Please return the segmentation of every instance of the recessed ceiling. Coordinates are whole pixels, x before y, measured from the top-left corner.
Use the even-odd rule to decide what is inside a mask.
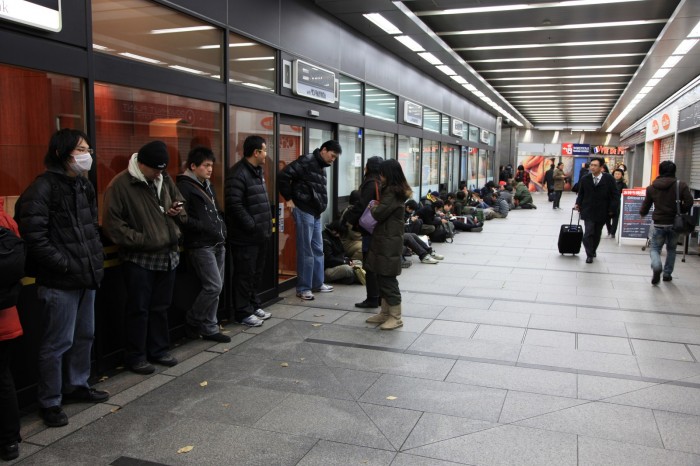
[[[700,0],[570,0],[566,1],[506,0],[316,0],[317,5],[469,98],[493,113],[528,127],[593,128],[621,132],[700,74],[700,46],[683,42],[700,21]],[[396,29],[388,33],[368,20],[365,14],[378,13]],[[656,73],[667,73],[655,86],[645,88]],[[684,56],[678,46],[682,44],[692,46]],[[418,47],[434,56],[421,56]],[[411,41],[397,40],[396,36],[407,36]]]

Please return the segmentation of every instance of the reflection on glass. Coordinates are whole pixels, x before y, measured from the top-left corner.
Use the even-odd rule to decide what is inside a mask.
[[[369,129],[365,131],[365,159],[374,156],[378,156],[385,159],[395,158],[396,151],[395,146],[395,134],[383,132]]]
[[[454,192],[458,186],[458,172],[459,150],[458,146],[443,144],[440,165],[441,169],[440,186],[449,192]]]
[[[238,35],[231,33],[229,37],[229,82],[235,84],[270,92],[276,92],[276,53],[273,48],[260,44]]]
[[[480,187],[484,185],[487,181],[487,166],[488,162],[487,155],[487,151],[483,149],[480,149],[479,152],[478,171],[478,175],[477,173],[478,178],[477,182]]]
[[[439,133],[441,129],[440,113],[436,111],[429,109],[425,108],[423,114],[423,129],[426,130]]]
[[[468,166],[467,171],[468,175],[467,180],[468,189],[472,190],[476,190],[478,185],[478,149],[473,147],[468,148]]]
[[[395,122],[397,115],[397,97],[382,90],[366,85],[365,88],[365,114],[372,117]]]
[[[284,198],[280,195],[277,200],[278,212],[277,220],[279,253],[278,258],[278,279],[280,283],[296,277],[296,230],[291,210],[286,207]],[[305,153],[303,127],[299,126],[279,124],[279,149],[277,171],[284,169],[287,165]]]
[[[479,138],[479,128],[475,126],[469,125],[469,129],[468,140],[472,142],[478,142]]]
[[[420,196],[420,144],[420,139],[416,137],[411,137],[399,135],[398,140],[398,160],[402,167],[407,181],[413,192],[413,198],[418,201]]]
[[[450,117],[446,115],[442,115],[441,132],[441,134],[448,135],[450,134]]]
[[[340,75],[339,86],[340,86],[339,107],[340,109],[354,113],[361,114],[362,110],[362,84],[358,81],[352,79],[343,75]]]
[[[339,125],[338,130],[339,136],[338,140],[343,150],[343,154],[338,160],[338,197],[349,196],[351,191],[358,188],[360,184],[363,171],[362,158],[362,140],[360,136],[360,128],[343,125]]]
[[[127,2],[117,2],[113,0],[92,0],[93,47],[95,51],[196,75],[221,80],[222,70],[222,30],[186,15],[146,0],[131,0]]]
[[[439,174],[438,170],[439,164],[439,149],[440,145],[438,142],[429,140],[423,140],[422,163],[422,176],[421,197],[425,196],[428,191],[439,191]]]

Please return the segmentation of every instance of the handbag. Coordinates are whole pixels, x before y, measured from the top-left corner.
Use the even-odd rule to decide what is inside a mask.
[[[679,182],[677,179],[676,188],[676,214],[674,218],[673,229],[676,233],[686,235],[692,232],[695,228],[694,220],[692,216],[688,214],[682,214],[680,208],[681,201],[680,196]]]
[[[375,181],[376,200],[371,200],[359,219],[359,224],[364,230],[370,234],[372,234],[378,222],[372,215],[371,208],[378,204],[379,194],[378,185]]]

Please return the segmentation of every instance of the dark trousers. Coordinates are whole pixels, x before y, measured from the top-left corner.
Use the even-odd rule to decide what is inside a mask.
[[[376,275],[379,290],[379,294],[383,300],[391,306],[400,305],[401,303],[401,295],[397,278],[396,276],[392,276]]]
[[[429,254],[431,248],[426,246],[418,237],[415,233],[404,233],[404,246],[408,247],[411,251],[418,255],[421,260],[427,255]]]
[[[367,299],[375,299],[380,296],[379,288],[377,281],[377,276],[373,271],[366,270],[366,281],[365,285],[366,289]],[[366,235],[362,237],[363,265],[367,260],[367,256],[369,248],[371,241],[371,236]]]
[[[126,365],[133,365],[147,359],[155,359],[165,356],[169,349],[168,311],[171,305],[176,274],[175,270],[169,271],[152,271],[130,262],[124,262],[123,267],[124,275],[128,292],[126,318]]]
[[[10,365],[12,340],[7,341],[0,341],[0,446],[7,445],[21,440],[20,433],[20,418],[16,393],[16,389],[10,369]]]
[[[554,193],[553,208],[560,208],[560,202],[562,195],[563,191],[561,190],[555,190]]]
[[[234,320],[238,322],[250,316],[261,305],[256,292],[260,284],[262,273],[264,269],[266,257],[266,243],[261,244],[239,245],[232,245],[231,250],[233,265],[232,278],[233,284],[234,316]]]
[[[615,236],[618,227],[619,219],[619,212],[616,213],[606,221],[606,226],[608,234]]]
[[[595,256],[597,248],[600,242],[602,230],[605,225],[605,221],[597,222],[590,220],[584,220],[584,233],[582,242],[588,257],[592,257]]]

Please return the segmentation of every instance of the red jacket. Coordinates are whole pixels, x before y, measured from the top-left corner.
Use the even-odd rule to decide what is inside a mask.
[[[16,306],[14,306],[9,308],[0,310],[0,341],[13,339],[22,335],[23,333]],[[19,235],[17,224],[14,221],[4,210],[4,198],[0,196],[0,226],[7,228]]]

